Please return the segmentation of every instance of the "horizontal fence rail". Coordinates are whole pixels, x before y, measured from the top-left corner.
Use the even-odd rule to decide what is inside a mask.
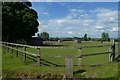
[[[112,46],[110,45],[99,45],[95,46],[83,46],[78,48],[94,48],[105,47]]]
[[[6,50],[10,51],[10,49],[13,54],[13,50],[16,51],[16,57],[18,57],[18,52],[23,54],[20,55],[24,56],[23,59],[25,62],[28,54],[29,55],[35,57],[36,57],[37,64],[40,65],[40,53],[39,49],[41,48],[35,48],[38,50],[36,54],[31,52],[27,52],[26,49],[26,48],[30,47],[28,45],[24,45],[12,43],[4,42],[0,42],[1,43],[3,48]],[[18,47],[23,47],[23,50],[18,49]],[[5,51],[4,52],[5,54]]]
[[[112,52],[100,52],[102,53],[97,53],[85,54],[80,55],[84,57],[85,56],[90,56],[97,55],[108,54]]]
[[[83,57],[89,56],[100,55],[105,54],[109,54],[109,62],[113,62],[115,59],[115,40],[113,39],[111,43],[113,44],[107,45],[103,45],[93,46],[89,46],[79,47],[78,50],[78,66],[80,66],[82,58]],[[82,49],[85,48],[99,48],[100,47],[109,47],[109,51],[107,52],[101,52],[88,54],[82,54]]]
[[[47,47],[49,46],[33,46],[21,44],[12,43],[4,42],[0,42],[2,44],[6,44],[18,46],[31,48],[37,48],[35,49],[40,48],[94,48],[103,47],[112,46],[110,45],[103,45],[91,46],[83,46],[79,47],[71,46],[61,46],[57,47],[55,46],[49,47],[51,46]]]
[[[75,47],[65,46],[57,47],[51,46],[53,47],[43,46],[45,47],[41,46],[33,46],[21,44],[12,43],[4,42],[0,42],[2,44],[6,44],[18,46],[31,48],[37,48],[35,49],[40,48],[77,48]]]
[[[18,49],[13,48],[8,46],[2,45],[3,46],[10,49],[23,53],[25,53],[30,55],[37,56],[37,54],[29,52],[28,52]]]
[[[29,55],[37,57],[37,63],[40,64],[40,55],[41,57],[40,53],[40,49],[45,48],[74,48],[78,49],[78,55],[78,60],[82,60],[80,59],[79,58],[81,58],[87,56],[102,55],[103,54],[111,54],[111,55],[109,55],[110,57],[111,58],[112,53],[115,51],[113,50],[109,50],[109,52],[102,52],[87,54],[82,54],[82,52],[81,52],[83,48],[93,48],[108,47],[113,46],[113,44],[115,45],[114,42],[115,44],[114,40],[112,43],[114,43],[109,45],[104,45],[90,46],[82,46],[78,47],[70,46],[63,46],[57,47],[59,46],[55,47],[57,46],[48,46],[50,47],[46,46],[33,46],[21,44],[12,43],[6,42],[0,42],[0,45],[1,43],[3,47],[11,49],[16,51],[16,56],[18,53],[19,52],[20,52],[24,54],[25,58],[26,61],[26,54]],[[32,48],[37,49],[37,53],[36,54],[31,52],[27,52],[26,49],[27,48]],[[23,47],[24,49],[25,50],[21,50],[17,48],[19,47]],[[114,56],[115,55],[112,56],[113,58]],[[82,61],[77,61],[80,62]]]

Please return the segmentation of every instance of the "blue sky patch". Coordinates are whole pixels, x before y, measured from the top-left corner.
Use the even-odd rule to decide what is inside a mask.
[[[39,24],[38,31],[39,29],[38,33],[44,32],[44,31],[49,33],[50,37],[82,37],[85,35],[83,34],[88,34],[89,37],[96,38],[97,36],[97,38],[101,37],[101,33],[104,32],[108,32],[110,37],[118,38],[118,3],[116,2],[32,2],[32,8],[35,9],[38,13],[39,20],[38,18]]]

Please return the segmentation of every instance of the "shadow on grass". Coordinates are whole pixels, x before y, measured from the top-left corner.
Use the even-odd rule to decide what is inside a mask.
[[[56,64],[52,62],[42,59],[39,60],[41,61],[40,64],[42,65],[49,66],[49,67],[53,66],[60,67],[65,67],[65,65],[62,65]],[[27,55],[27,62],[26,60],[25,64],[36,63],[37,61],[37,57],[29,55]],[[23,55],[19,53],[19,56],[23,57]]]
[[[120,54],[115,60],[116,62],[120,62]]]
[[[49,65],[50,66],[63,67],[65,67],[65,65],[61,65],[53,63],[49,61],[43,59],[39,59],[41,60],[41,64],[47,64],[47,67]]]
[[[82,73],[87,71],[85,70],[77,70],[79,71],[74,71],[73,74],[77,74]]]
[[[103,64],[96,64],[94,65],[80,65],[82,66],[93,67],[103,66],[101,65]]]
[[[42,65],[51,67],[52,66],[61,67],[65,67],[65,65],[62,65],[56,64],[52,62],[42,59],[39,60],[41,61],[40,64]],[[31,63],[31,61],[35,63],[37,62],[37,58],[33,56],[27,55],[27,59],[29,59],[29,62],[26,63]]]
[[[59,67],[66,67],[66,65],[64,64],[57,64],[53,62],[45,60],[46,59],[40,59],[41,63],[40,64],[45,66],[52,67],[52,66]],[[27,55],[27,59],[29,59],[27,62],[27,64],[32,63],[36,63],[37,61],[37,57],[29,55]],[[94,67],[102,66],[102,64],[97,64],[93,65],[81,65],[81,66]],[[79,66],[77,65],[72,65],[75,66]],[[21,56],[23,56],[22,54]]]
[[[56,64],[52,62],[42,59],[41,60],[41,64],[48,64],[47,67],[49,64],[50,68],[51,66],[62,67],[66,67],[66,65],[64,64]],[[79,66],[77,65],[72,65],[75,66]]]
[[[40,59],[41,63],[39,64],[46,66],[53,67],[51,66],[60,67],[65,67],[67,65],[63,64],[57,64],[43,59]],[[37,62],[37,58],[33,56],[27,56],[27,59],[29,59],[29,62],[26,63],[29,63],[33,62],[36,63]],[[72,65],[75,66],[79,66],[77,65]]]

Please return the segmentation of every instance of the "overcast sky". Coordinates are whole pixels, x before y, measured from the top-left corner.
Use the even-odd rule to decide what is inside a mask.
[[[44,31],[49,33],[50,37],[82,37],[85,35],[83,34],[88,34],[89,37],[101,37],[101,33],[104,32],[110,33],[109,34],[109,36],[112,37],[118,37],[118,3],[116,2],[56,2],[32,2],[32,8],[36,10],[38,13],[39,20],[38,18],[39,24],[40,24],[38,29],[39,29],[38,33],[44,32]]]

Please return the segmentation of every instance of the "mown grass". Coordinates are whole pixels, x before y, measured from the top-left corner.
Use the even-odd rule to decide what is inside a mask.
[[[74,71],[74,77],[81,78],[116,78],[118,75],[118,65],[119,61],[117,62],[109,63],[108,60],[108,54],[92,56],[87,57],[83,57],[82,60],[81,66],[77,66],[78,62],[78,49],[70,48],[63,49],[61,48],[54,49],[50,48],[48,49],[43,48],[45,49],[41,49],[41,59],[43,60],[42,62],[46,64],[42,64],[39,68],[39,66],[37,66],[36,62],[32,61],[28,59],[27,60],[26,62],[23,61],[23,57],[19,55],[19,58],[16,57],[15,54],[16,53],[12,54],[10,52],[6,51],[6,53],[2,55],[3,69],[3,77],[14,78],[22,76],[29,76],[33,78],[35,78],[39,76],[44,77],[44,75],[46,75],[50,74],[49,76],[49,78],[51,74],[54,78],[55,76],[53,75],[60,75],[62,76],[66,74],[65,59],[66,55],[71,54],[69,55],[73,55]],[[82,49],[82,54],[86,54],[100,52],[104,52],[108,51],[109,48],[107,47],[103,47],[99,48],[87,49]],[[108,43],[102,43],[102,44],[98,42],[92,42],[77,44],[70,43],[66,42],[68,43],[64,43],[65,45],[76,46],[92,46],[101,45],[110,44]],[[37,49],[27,48],[27,51],[35,53],[37,53]],[[62,65],[57,67],[56,66],[56,65]],[[59,42],[57,45],[60,44]],[[21,49],[23,48],[18,48]],[[47,64],[49,65],[44,65]]]
[[[51,67],[53,68],[55,69],[50,69],[52,68],[47,66],[44,66],[44,65],[40,67],[35,64],[37,63],[31,63],[28,59],[25,63],[23,60],[23,57],[21,56],[20,55],[18,59],[15,55],[14,57],[14,54],[9,53],[5,53],[4,55],[3,53],[3,59],[2,57],[3,61],[3,66],[2,64],[3,68],[3,77],[12,78],[20,77],[21,76],[25,76],[25,74],[30,76],[34,78],[38,76],[37,75],[41,74],[45,74],[44,75],[48,73],[57,74],[61,75],[60,74],[62,73],[56,71],[60,70],[65,71],[65,70],[61,68],[59,70],[59,67]]]

